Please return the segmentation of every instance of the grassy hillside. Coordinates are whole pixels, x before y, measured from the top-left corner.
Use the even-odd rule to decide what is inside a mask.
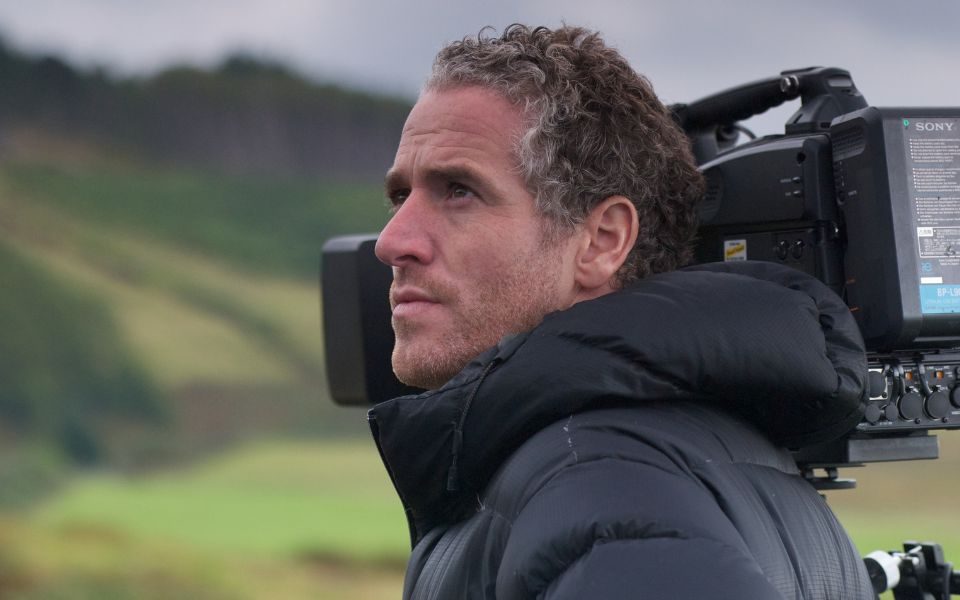
[[[7,161],[2,172],[7,193],[16,198],[29,198],[31,203],[55,210],[60,216],[126,236],[174,246],[252,274],[312,279],[316,274],[320,243],[335,233],[380,226],[385,214],[380,191],[374,186],[330,184],[304,179],[246,177],[131,165],[121,168],[107,164],[86,165],[83,170],[56,163]]]
[[[0,241],[0,278],[5,282],[5,293],[0,296],[0,319],[4,324],[4,333],[0,340],[0,406],[0,413],[16,428],[52,430],[77,425],[65,422],[71,415],[93,419],[99,414],[112,413],[155,417],[162,411],[140,365],[128,355],[127,348],[120,338],[116,323],[103,303],[76,286],[59,279],[5,241]],[[42,401],[34,403],[24,402],[30,395]],[[65,403],[59,407],[53,404],[58,397]]]
[[[334,410],[325,395],[316,275],[323,240],[339,232],[378,230],[386,218],[378,185],[327,184],[307,179],[232,176],[153,166],[107,150],[27,132],[19,134],[24,142],[0,164],[0,263],[6,285],[16,292],[5,297],[0,309],[11,324],[2,342],[7,380],[0,413],[11,428],[22,432],[32,414],[72,415],[79,396],[119,412],[127,405],[150,407],[150,414],[170,413],[177,435],[145,436],[121,426],[99,432],[101,445],[124,447],[123,460],[133,463],[204,446],[211,447],[254,431],[335,429],[348,420],[362,427],[362,414]]]
[[[345,184],[304,177],[234,175],[197,169],[175,168],[133,158],[107,146],[90,145],[72,138],[60,138],[35,130],[12,130],[5,132],[6,157],[2,164],[5,193],[15,198],[29,198],[31,204],[54,208],[65,217],[126,234],[175,246],[257,274],[292,276],[307,279],[316,276],[319,243],[335,233],[380,228],[386,217],[380,184]]]

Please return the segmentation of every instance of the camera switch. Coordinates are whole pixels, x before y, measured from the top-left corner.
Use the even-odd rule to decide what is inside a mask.
[[[787,241],[781,239],[774,248],[774,251],[777,257],[781,260],[786,260],[788,256],[789,249],[789,245]]]
[[[805,247],[805,243],[801,240],[796,240],[791,247],[791,252],[792,256],[796,259],[801,259],[803,255]]]

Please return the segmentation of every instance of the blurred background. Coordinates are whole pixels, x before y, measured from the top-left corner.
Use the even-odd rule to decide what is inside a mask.
[[[147,3],[110,0],[0,0],[0,492],[0,598],[285,598],[398,599],[408,542],[403,514],[367,433],[364,410],[334,407],[326,392],[321,338],[317,276],[321,245],[332,234],[377,231],[387,219],[381,189],[405,116],[442,43],[515,22],[556,26],[564,22],[598,29],[651,79],[665,102],[688,101],[789,68],[817,65],[847,67],[870,104],[881,106],[960,105],[958,2],[934,0],[906,9],[900,2],[618,2],[611,0],[448,3],[435,0],[413,3],[249,0]],[[943,434],[939,461],[871,466],[848,473],[859,480],[858,490],[830,493],[829,499],[863,551],[897,548],[907,538],[935,539],[960,561],[960,519],[955,512],[960,433]],[[778,133],[794,105],[760,115],[747,125],[760,134]]]

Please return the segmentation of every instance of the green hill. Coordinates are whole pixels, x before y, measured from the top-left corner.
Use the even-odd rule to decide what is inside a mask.
[[[167,462],[251,436],[271,433],[356,431],[363,427],[362,412],[335,409],[327,399],[322,355],[317,276],[321,246],[332,234],[378,230],[386,220],[380,180],[398,135],[406,104],[309,82],[277,65],[237,56],[211,72],[179,67],[146,80],[115,80],[101,72],[79,72],[56,58],[33,58],[0,44],[0,220],[0,266],[5,292],[0,302],[5,334],[0,339],[0,417],[1,447],[24,447],[39,442],[76,461],[135,467]],[[10,481],[0,463],[0,486]]]
[[[137,418],[170,413],[187,447],[213,445],[246,433],[295,427],[320,429],[323,414],[331,411],[325,396],[316,276],[321,242],[337,232],[377,229],[386,220],[377,186],[328,184],[301,179],[229,176],[95,159],[91,149],[81,167],[62,158],[18,157],[0,165],[0,264],[9,293],[0,308],[9,326],[0,344],[5,386],[0,414],[17,431],[53,433],[69,424],[70,414]],[[109,446],[109,435],[99,430],[92,438]],[[154,438],[141,452],[162,452]],[[339,207],[365,206],[354,213]]]
[[[0,339],[0,418],[18,434],[32,433],[58,440],[65,452],[81,463],[97,460],[100,448],[96,438],[110,417],[123,417],[140,421],[156,421],[165,411],[143,368],[130,354],[106,305],[71,282],[56,276],[5,241],[0,243],[0,277],[5,285],[5,293],[0,296],[0,319],[4,324],[4,334]]]

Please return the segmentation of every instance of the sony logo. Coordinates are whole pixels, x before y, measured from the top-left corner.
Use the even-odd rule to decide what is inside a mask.
[[[951,122],[925,122],[919,121],[914,123],[916,131],[953,131],[954,129],[955,123]]]

